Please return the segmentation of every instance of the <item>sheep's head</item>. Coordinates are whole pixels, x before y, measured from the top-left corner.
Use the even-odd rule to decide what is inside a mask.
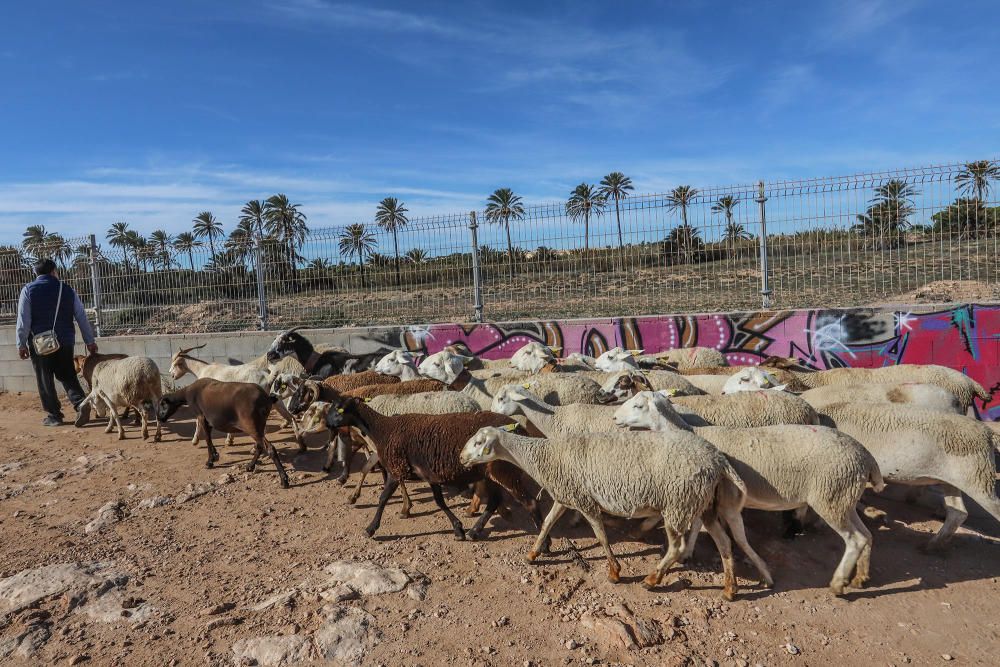
[[[544,346],[538,345],[519,357],[516,361],[512,358],[512,366],[519,370],[537,373],[547,366],[556,363],[557,359],[551,350]]]
[[[296,333],[300,327],[296,327],[289,330],[279,333],[272,343],[265,356],[268,362],[274,363],[285,357],[295,354],[297,342],[306,340],[300,334]]]
[[[350,425],[353,417],[357,414],[357,407],[363,400],[355,397],[342,397],[338,399],[330,402],[330,405],[326,412],[326,425],[330,430]]]
[[[459,459],[461,464],[466,467],[490,462],[497,459],[496,448],[500,441],[502,430],[495,427],[483,427],[465,443],[461,451]]]
[[[292,396],[297,390],[302,383],[303,379],[296,375],[291,373],[281,373],[273,380],[270,392],[282,398],[286,398]]]
[[[607,380],[598,393],[596,400],[602,404],[611,404],[620,402],[640,391],[652,391],[652,387],[649,381],[642,373],[635,371],[622,371]]]
[[[417,371],[423,376],[440,381],[447,385],[452,385],[464,369],[465,364],[475,358],[457,355],[445,349],[429,356],[420,363]]]
[[[164,422],[168,420],[186,401],[182,395],[174,397],[174,396],[167,395],[162,397],[156,407],[157,417],[159,421]]]
[[[655,429],[660,422],[660,418],[664,418],[675,427],[685,430],[691,429],[676,411],[669,400],[670,392],[665,390],[657,391],[647,391],[638,392],[622,404],[616,411],[614,415],[614,421],[617,426],[625,428],[642,429]]]
[[[382,358],[376,365],[374,369],[377,373],[398,377],[402,375],[404,367],[408,366],[415,369],[415,356],[409,352],[404,350],[394,350]]]
[[[531,401],[540,402],[540,399],[530,393],[529,389],[530,385],[526,383],[525,385],[511,384],[502,386],[492,400],[491,411],[509,416],[518,413],[521,402]]]
[[[730,394],[742,391],[777,390],[785,390],[788,385],[780,384],[776,377],[767,371],[758,367],[748,367],[730,376],[723,387],[723,394]]]
[[[319,432],[327,429],[327,417],[332,405],[330,402],[322,401],[314,401],[303,413],[300,419],[300,431],[307,433]]]
[[[638,369],[639,365],[636,358],[643,350],[627,351],[620,347],[615,347],[600,355],[595,361],[594,365],[597,370],[608,372],[613,372],[634,369]]]

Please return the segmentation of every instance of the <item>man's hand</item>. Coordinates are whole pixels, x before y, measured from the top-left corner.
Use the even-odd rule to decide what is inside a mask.
[[[91,343],[86,345],[86,348],[89,354],[96,354],[98,351],[98,347],[96,343],[95,341],[95,343]]]
[[[18,348],[20,360],[27,360],[30,356],[29,350],[26,346],[22,346]]]

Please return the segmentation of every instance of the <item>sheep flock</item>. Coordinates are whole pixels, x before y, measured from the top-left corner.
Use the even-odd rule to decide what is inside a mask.
[[[654,354],[615,348],[595,358],[529,343],[504,362],[479,360],[457,345],[423,357],[402,349],[355,356],[344,350],[319,351],[295,330],[279,334],[261,363],[236,366],[203,363],[184,349],[175,354],[170,372],[174,379],[193,374],[197,381],[175,392],[162,392],[155,363],[149,358],[100,355],[77,358],[77,369],[91,389],[87,399],[124,439],[121,410],[137,412],[145,440],[150,418],[156,423],[156,440],[179,419],[195,419],[194,444],[206,440],[208,468],[220,459],[211,439],[214,431],[251,438],[255,446],[250,472],[264,453],[274,462],[282,487],[290,484],[276,448],[266,437],[266,419],[276,410],[304,453],[306,433],[325,433],[326,471],[344,485],[354,470],[362,474],[349,498],[356,501],[365,474],[379,470],[385,484],[365,533],[374,537],[387,504],[399,490],[406,517],[411,507],[407,486],[427,484],[457,540],[476,540],[489,530],[488,519],[497,511],[523,512],[538,533],[524,556],[533,562],[550,549],[550,536],[566,512],[588,524],[606,556],[609,581],[619,582],[622,569],[604,524],[627,521],[663,545],[642,586],[660,588],[669,571],[690,559],[700,531],[707,531],[722,560],[721,595],[735,599],[734,544],[753,564],[764,588],[782,576],[755,551],[743,525],[743,509],[781,513],[792,533],[811,516],[835,531],[845,543],[840,561],[830,560],[830,589],[835,596],[869,582],[869,562],[879,545],[858,514],[865,494],[880,493],[887,484],[938,487],[945,520],[926,548],[943,550],[967,517],[966,496],[1000,522],[996,483],[1000,433],[970,414],[972,400],[990,398],[982,386],[960,372],[945,367],[909,365],[872,369],[807,370],[782,358],[760,366],[732,367],[718,351],[695,348]],[[468,529],[449,506],[446,489],[470,498],[465,517],[480,516]],[[303,370],[296,373],[285,357],[297,357]]]

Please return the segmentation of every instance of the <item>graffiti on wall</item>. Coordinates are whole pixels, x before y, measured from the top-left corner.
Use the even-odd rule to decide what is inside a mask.
[[[474,354],[491,359],[507,358],[531,340],[562,348],[565,355],[576,351],[595,356],[614,346],[651,353],[681,347],[711,347],[721,350],[733,365],[755,365],[768,356],[794,357],[818,370],[842,367],[877,367],[894,364],[938,364],[963,371],[994,394],[989,402],[978,401],[975,408],[983,419],[1000,422],[1000,305],[968,305],[931,312],[906,312],[874,309],[810,310],[531,322],[464,324],[443,324],[395,329],[382,342],[429,354],[453,343],[464,343]]]

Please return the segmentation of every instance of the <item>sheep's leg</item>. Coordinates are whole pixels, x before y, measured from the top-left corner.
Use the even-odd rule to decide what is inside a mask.
[[[380,526],[385,506],[398,486],[398,481],[390,475],[388,475],[385,486],[379,499],[379,503],[372,521],[365,530],[366,534],[372,538]]]
[[[532,550],[528,552],[527,559],[529,562],[534,561],[539,555],[545,551],[545,547],[548,543],[548,537],[551,530],[560,517],[566,512],[567,507],[554,500],[551,510],[544,520]]]
[[[724,505],[720,510],[723,518],[730,529],[733,539],[740,548],[749,558],[759,572],[762,584],[768,588],[772,588],[774,584],[772,576],[766,563],[752,547],[749,543],[746,534],[741,511],[738,505],[734,507]]]
[[[206,468],[213,468],[215,462],[219,460],[219,455],[212,441],[212,427],[207,422],[203,416],[198,416],[198,424],[202,431],[207,444],[208,458],[206,464]]]
[[[714,511],[710,510],[701,516],[706,528],[716,545],[721,556],[724,576],[723,595],[726,600],[732,601],[735,597],[738,588],[735,575],[735,569],[731,541],[722,527]]]
[[[400,489],[402,497],[403,506],[400,512],[400,517],[409,519],[412,507],[412,502],[410,498],[404,481],[400,480]]]
[[[830,583],[830,588],[833,593],[838,596],[842,595],[864,551],[871,544],[871,536],[867,529],[861,522],[850,519],[849,515],[841,516],[831,516],[822,512],[823,508],[817,507],[815,509],[820,516],[843,540],[845,544],[845,551],[835,571]],[[857,515],[852,507],[851,513]]]
[[[274,408],[285,421],[282,427],[287,427],[291,426],[294,436],[294,440],[299,446],[299,452],[302,453],[306,452],[306,447],[304,443],[304,436],[298,429],[297,424],[294,418],[288,410],[286,406],[280,401],[275,401]]]
[[[687,535],[686,546],[683,553],[678,560],[680,562],[686,562],[692,558],[697,540],[703,524],[701,518],[695,518]],[[665,540],[663,553],[664,557],[669,547],[669,539]]]
[[[149,431],[148,416],[145,409],[132,407],[136,411],[139,416],[141,428],[141,433],[143,440],[147,440],[149,436]]]
[[[579,511],[589,523],[598,540],[604,549],[608,560],[608,579],[613,583],[618,583],[620,576],[620,565],[618,561],[615,557],[607,537],[599,510],[592,514],[581,510]]]
[[[934,535],[926,546],[928,550],[940,549],[946,546],[950,541],[959,527],[964,523],[968,514],[961,491],[952,485],[941,485],[940,488],[943,494],[943,498],[946,513],[945,520],[938,532]]]
[[[479,538],[481,533],[487,522],[499,506],[502,500],[503,495],[500,487],[494,487],[489,490],[485,511],[470,531],[468,531],[467,536],[470,540],[475,540]]]
[[[968,496],[990,514],[998,521],[1000,521],[1000,501],[997,497],[994,490],[994,483],[991,481],[988,488],[982,490],[972,489],[973,490],[966,489],[965,492]]]
[[[256,436],[255,440],[263,440],[263,447],[266,447],[272,461],[276,467],[280,482],[281,487],[286,489],[289,488],[289,479],[279,457],[276,449],[272,443],[260,436]],[[258,450],[262,446],[259,442],[257,446]]]
[[[364,466],[360,472],[360,477],[358,482],[348,499],[349,504],[354,504],[358,499],[365,479],[367,475],[379,461],[377,454],[373,453],[369,455],[369,456]],[[388,476],[386,473],[385,483],[388,483]]]
[[[153,442],[162,442],[162,432],[161,425],[157,412],[156,414],[155,407],[153,413],[153,418],[156,429],[154,435]]]
[[[660,584],[664,576],[671,566],[680,559],[685,547],[685,539],[683,534],[664,522],[664,526],[666,549],[665,553],[652,572],[643,580],[642,584],[646,589],[651,590]]]
[[[867,584],[870,579],[870,563],[872,539],[871,533],[865,525],[856,511],[852,509],[849,513],[849,518],[856,531],[865,537],[866,541],[859,558],[855,566],[855,575],[850,584],[853,588],[862,588]]]
[[[226,443],[225,443],[227,447],[232,446],[233,446],[234,442],[234,433],[230,432],[231,433],[227,433],[226,439]]]
[[[465,540],[465,535],[464,528],[460,521],[448,507],[443,496],[442,490],[440,484],[430,484],[431,490],[436,504],[445,514],[451,523],[456,538],[460,540]]]
[[[196,421],[196,426],[191,442],[192,446],[197,446],[199,442],[203,436],[203,431],[200,420]]]
[[[475,516],[479,513],[481,506],[481,499],[478,493],[474,493],[471,500],[469,505],[466,511],[466,515],[470,517]]]

